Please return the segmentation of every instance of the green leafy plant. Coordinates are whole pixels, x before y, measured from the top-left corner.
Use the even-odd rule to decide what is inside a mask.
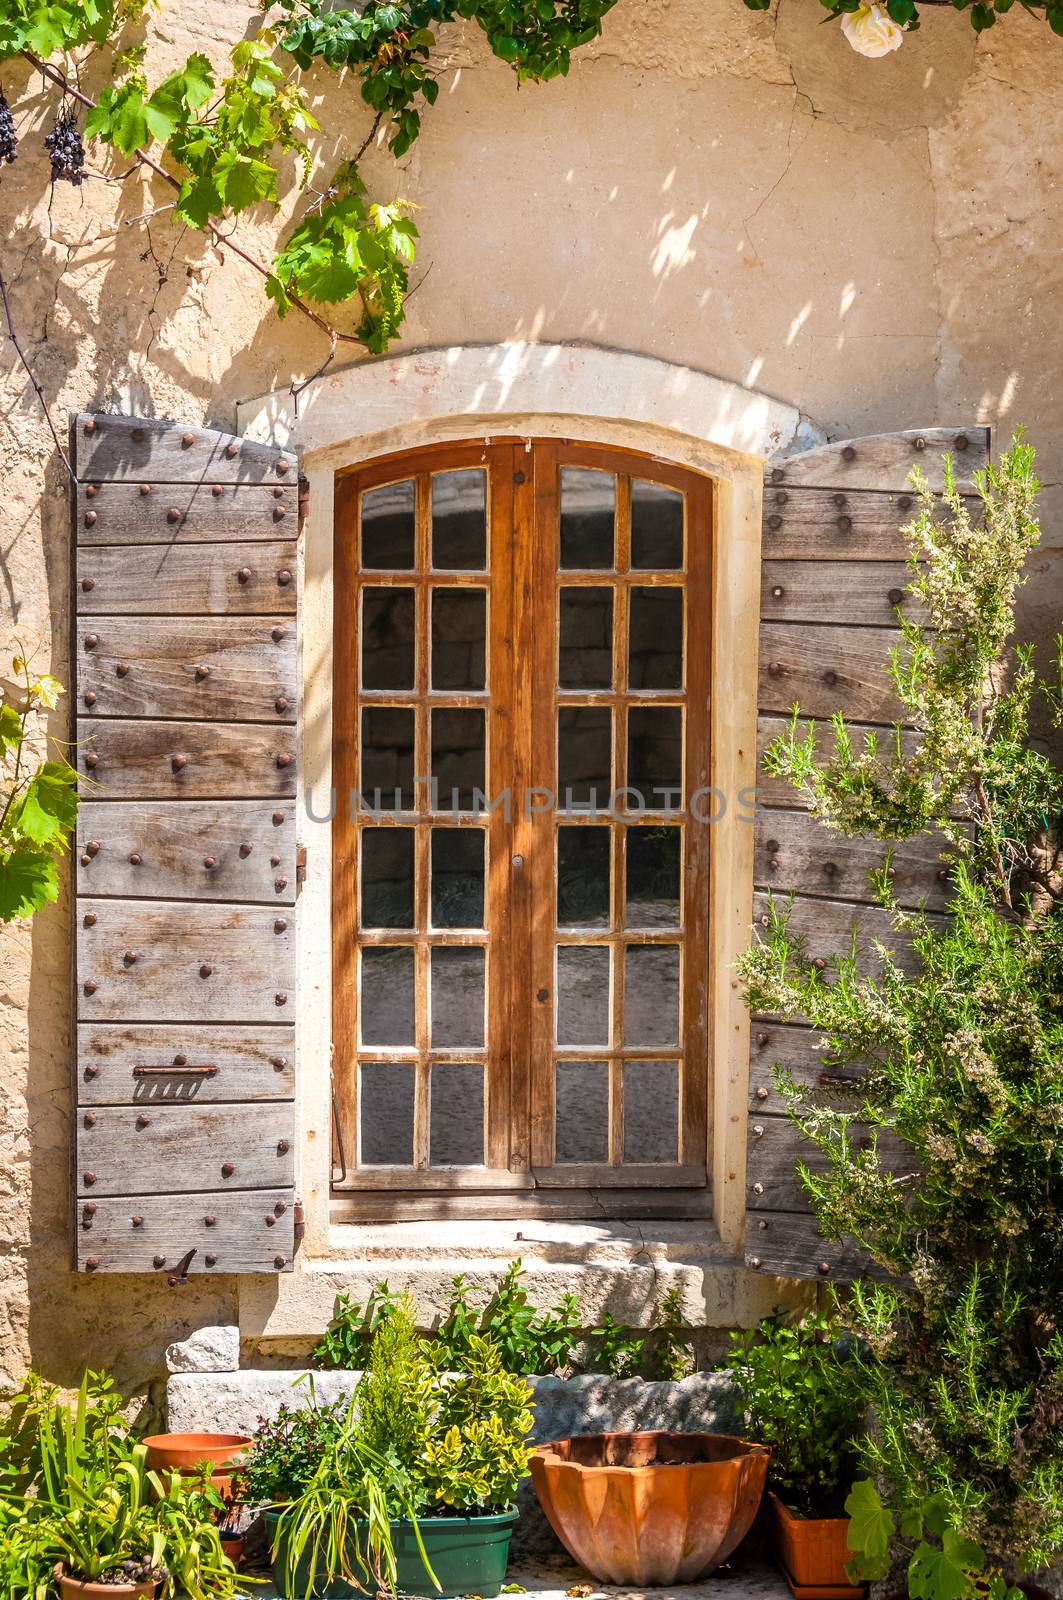
[[[883,1503],[877,1489],[869,1479],[855,1483],[844,1505],[851,1519],[847,1542],[855,1555],[848,1568],[855,1579],[875,1579],[887,1576],[893,1554],[898,1548],[908,1555],[908,1587],[912,1600],[962,1600],[974,1591],[985,1600],[1022,1600],[1022,1590],[1009,1584],[1000,1571],[986,1571],[985,1555],[980,1546],[949,1524],[949,1507],[939,1496],[908,1505],[899,1520]]]
[[[527,1441],[533,1425],[531,1393],[525,1380],[506,1369],[500,1349],[488,1338],[473,1334],[460,1371],[446,1371],[443,1352],[438,1345],[425,1347],[426,1356],[422,1435],[416,1444],[417,1472],[425,1509],[442,1514],[493,1513],[510,1509],[520,1482],[527,1474],[532,1447]]]
[[[27,917],[59,897],[57,858],[67,851],[69,831],[75,826],[78,802],[75,770],[63,759],[40,759],[46,740],[42,725],[43,715],[56,707],[63,690],[59,681],[47,674],[36,675],[26,652],[20,648],[12,661],[13,682],[0,686],[0,923]]]
[[[310,1356],[317,1368],[358,1370],[364,1366],[368,1358],[374,1334],[380,1326],[394,1316],[403,1297],[391,1289],[386,1280],[375,1284],[368,1297],[364,1308],[345,1294],[338,1297],[334,1317]]]
[[[652,1373],[655,1378],[666,1381],[678,1381],[689,1374],[693,1365],[693,1354],[689,1341],[690,1326],[682,1310],[680,1288],[676,1285],[663,1293],[655,1308],[652,1342]]]
[[[979,33],[993,26],[998,18],[1011,10],[1016,0],[950,0],[955,9],[968,12],[971,25]],[[898,26],[914,32],[920,25],[920,10],[918,0],[881,0],[883,10]],[[1042,16],[1055,34],[1063,34],[1063,4],[1058,0],[1029,1],[1021,0],[1022,8],[1032,16]],[[839,17],[859,11],[865,0],[819,0],[831,17]],[[772,0],[743,0],[747,7],[753,10],[769,10]]]
[[[260,1420],[252,1446],[234,1482],[240,1500],[251,1505],[284,1503],[296,1498],[312,1480],[322,1460],[326,1459],[342,1437],[346,1421],[347,1405],[342,1399],[326,1407],[315,1404],[311,1385],[311,1403],[303,1407],[281,1406],[273,1418]]]
[[[640,1371],[646,1344],[646,1336],[617,1321],[607,1312],[596,1327],[588,1333],[582,1366],[584,1371],[599,1372],[622,1379],[638,1376]]]
[[[859,1467],[859,1443],[865,1431],[865,1405],[852,1356],[842,1352],[838,1342],[843,1330],[825,1315],[809,1315],[794,1323],[775,1315],[761,1320],[752,1331],[731,1334],[728,1369],[740,1397],[751,1438],[770,1447],[769,1484],[790,1509],[809,1516],[838,1515]]]
[[[892,657],[893,684],[915,731],[915,748],[856,739],[839,717],[827,755],[795,724],[768,752],[769,769],[792,782],[827,828],[887,845],[931,827],[942,837],[951,890],[946,917],[902,909],[895,898],[888,849],[872,887],[911,963],[880,942],[870,971],[852,950],[822,966],[810,960],[781,903],[772,904],[766,933],[740,963],[752,1007],[809,1024],[855,1080],[842,1103],[776,1074],[793,1119],[821,1155],[816,1167],[802,1163],[800,1176],[825,1236],[858,1240],[886,1280],[857,1282],[840,1312],[868,1346],[858,1371],[876,1421],[861,1454],[901,1532],[929,1504],[954,1553],[965,1540],[979,1546],[990,1569],[1047,1565],[1063,1547],[1063,1091],[1063,774],[1029,732],[1033,708],[1057,729],[1063,721],[1063,637],[1049,675],[1038,677],[1029,649],[1010,645],[1015,594],[1038,534],[1033,453],[1019,437],[997,465],[975,475],[981,515],[971,517],[947,462],[940,505],[917,473],[918,513],[909,528],[913,593],[927,621],[903,623],[903,646]]]
[[[524,1281],[527,1272],[518,1258],[511,1262],[482,1313],[478,1331],[496,1344],[506,1371],[522,1376],[554,1374],[569,1364],[581,1322],[578,1301],[572,1293],[562,1293],[553,1308],[546,1312],[537,1312],[529,1301]]]

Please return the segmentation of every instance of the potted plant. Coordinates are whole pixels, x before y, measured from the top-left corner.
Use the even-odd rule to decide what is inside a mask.
[[[843,1506],[859,1467],[858,1446],[864,1431],[864,1405],[854,1378],[853,1364],[839,1344],[839,1328],[824,1315],[812,1315],[790,1324],[777,1315],[762,1320],[752,1332],[732,1334],[729,1371],[744,1407],[749,1435],[770,1448],[767,1488],[776,1552],[792,1592],[802,1600],[862,1595],[863,1585],[854,1585],[846,1569],[854,1554],[848,1543],[850,1520]]]
[[[450,1352],[417,1338],[410,1306],[404,1299],[379,1323],[371,1339],[366,1370],[349,1405],[286,1411],[260,1428],[240,1476],[240,1493],[247,1504],[265,1504],[277,1586],[292,1596],[344,1597],[382,1588],[398,1592],[497,1595],[504,1581],[517,1485],[527,1473],[532,1412],[528,1384],[507,1371],[492,1341],[471,1334],[459,1371],[446,1370]]]

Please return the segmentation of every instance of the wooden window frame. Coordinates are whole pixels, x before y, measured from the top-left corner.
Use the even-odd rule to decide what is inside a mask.
[[[334,1058],[334,1156],[345,1158],[346,1174],[333,1187],[333,1220],[549,1216],[704,1216],[711,1213],[710,1115],[712,1075],[710,873],[711,829],[690,817],[690,794],[712,784],[711,715],[716,528],[715,481],[632,449],[504,437],[427,446],[372,459],[337,475],[334,579],[333,773],[337,801],[333,825],[332,1022]],[[486,934],[431,934],[427,920],[430,838],[427,786],[417,785],[413,814],[373,815],[373,825],[410,826],[415,820],[415,932],[358,932],[357,834],[364,823],[350,815],[346,798],[358,785],[358,737],[362,704],[398,702],[416,707],[415,774],[428,772],[427,706],[438,698],[428,688],[428,600],[417,602],[417,675],[414,691],[391,694],[360,691],[357,617],[362,587],[413,587],[417,592],[436,586],[488,588],[488,663],[502,649],[527,670],[491,674],[483,694],[441,696],[445,703],[487,703],[487,793],[510,789],[515,797],[509,821],[498,808],[487,815]],[[520,797],[535,784],[556,789],[556,708],[560,703],[609,704],[613,712],[613,788],[623,789],[625,741],[616,735],[632,704],[662,702],[684,706],[684,836],[681,927],[656,934],[622,928],[624,828],[610,824],[611,912],[609,930],[557,932],[554,927],[554,812],[526,813]],[[428,1051],[418,1019],[414,1168],[357,1167],[357,999],[352,977],[360,945],[413,945],[419,985],[433,947],[496,944],[488,958],[487,1010],[492,1022],[482,1051]],[[549,716],[541,710],[542,684],[556,685],[556,627],[535,626],[544,595],[550,595],[556,620],[559,588],[584,585],[614,590],[614,689],[607,691],[551,690]],[[428,1070],[436,1058],[484,1061],[489,1086],[484,1168],[428,1168],[426,1143]],[[625,945],[683,944],[680,1045],[622,1049],[617,1036]],[[686,674],[682,691],[628,690],[624,618],[630,588],[680,584],[686,595]],[[615,946],[612,1044],[608,1049],[555,1047],[553,1040],[553,963],[555,945]],[[616,564],[608,572],[559,569],[555,535],[560,467],[593,467],[618,475]],[[680,1146],[676,1164],[623,1164],[622,1096],[615,1091],[625,1059],[680,1061]],[[488,571],[438,574],[429,571],[430,474],[482,465],[488,476]],[[609,1060],[609,1165],[553,1165],[554,1062],[564,1058]],[[418,483],[415,570],[399,574],[358,571],[359,496],[367,489],[412,477]],[[674,577],[630,569],[630,482],[633,477],[680,489],[688,498],[684,566]],[[411,1059],[411,1052],[371,1048],[360,1054],[374,1060]],[[567,814],[563,822],[594,825],[595,817]],[[469,818],[447,817],[444,826],[467,826]]]

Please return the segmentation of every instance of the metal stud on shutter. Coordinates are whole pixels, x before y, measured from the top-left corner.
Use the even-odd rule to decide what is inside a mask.
[[[78,714],[76,763],[84,779],[77,837],[75,1254],[81,1270],[157,1273],[283,1271],[292,1268],[295,1209],[295,900],[297,875],[297,463],[293,455],[209,430],[123,417],[80,415],[72,423],[76,471],[73,678]]]
[[[901,714],[886,669],[889,646],[899,640],[894,607],[904,602],[906,545],[899,532],[916,508],[907,474],[918,463],[936,493],[942,489],[942,457],[952,451],[961,492],[973,490],[973,472],[986,464],[991,442],[987,427],[910,430],[841,442],[766,464],[764,483],[758,732],[759,755],[782,730],[796,701],[805,715],[825,719],[840,708],[860,732],[869,727],[887,727]],[[852,1241],[832,1243],[821,1238],[795,1174],[799,1156],[815,1167],[819,1153],[800,1140],[773,1085],[772,1064],[786,1066],[800,1084],[844,1086],[846,1078],[818,1048],[818,1036],[807,1029],[756,1016],[752,1019],[747,1170],[746,1264],[761,1273],[800,1278],[851,1280],[869,1268]],[[757,927],[767,923],[765,890],[795,893],[792,923],[819,964],[846,948],[855,923],[861,957],[870,964],[876,937],[895,949],[900,964],[911,964],[911,953],[899,948],[884,912],[869,905],[868,869],[881,861],[882,847],[829,834],[799,807],[792,789],[759,771],[755,869]],[[948,891],[933,840],[923,837],[897,850],[894,860],[895,887],[902,904],[942,907]]]

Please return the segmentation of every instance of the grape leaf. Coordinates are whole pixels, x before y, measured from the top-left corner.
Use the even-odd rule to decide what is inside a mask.
[[[58,898],[59,886],[55,863],[50,854],[27,847],[19,847],[5,855],[0,855],[0,921],[9,922],[18,917],[26,917]]]
[[[45,762],[34,775],[25,790],[10,821],[14,834],[40,846],[64,848],[65,835],[75,824],[78,806],[74,775],[68,767],[56,762]]]

